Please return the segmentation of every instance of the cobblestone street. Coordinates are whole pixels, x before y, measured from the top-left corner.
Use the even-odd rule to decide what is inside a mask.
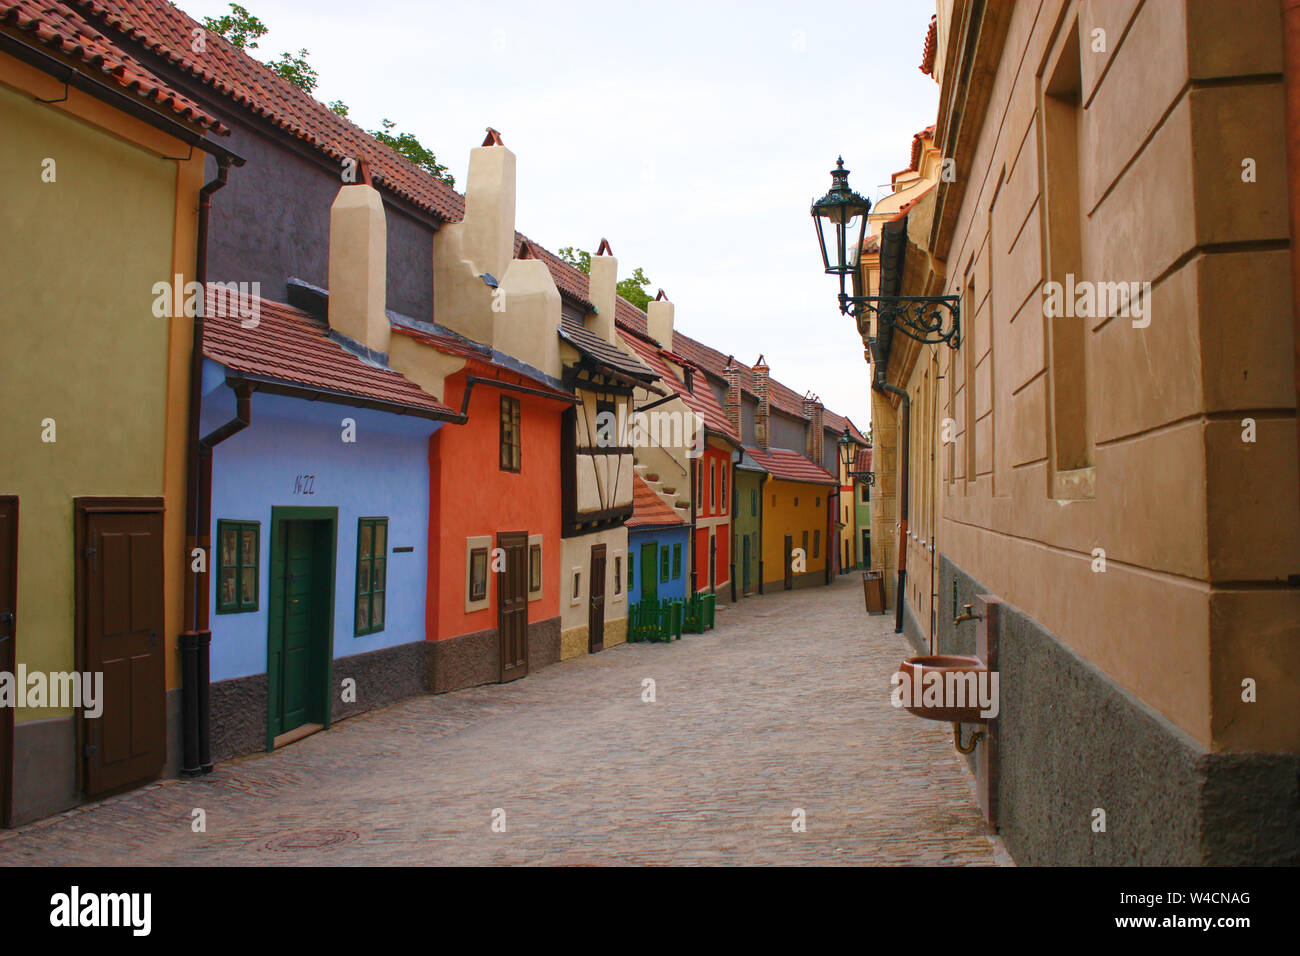
[[[350,720],[286,748],[221,764],[205,779],[167,781],[13,831],[0,832],[0,865],[445,864],[996,864],[1010,861],[996,839],[988,836],[974,801],[971,779],[953,750],[948,725],[917,719],[889,705],[888,677],[907,650],[889,615],[863,616],[860,577],[851,573],[830,587],[775,594],[719,610],[717,630],[667,645],[630,645],[556,665],[513,683],[413,699]],[[791,832],[793,809],[806,810],[807,832]],[[641,701],[643,678],[656,681],[656,703]],[[206,833],[191,832],[192,811],[206,811]],[[495,808],[505,810],[506,833],[491,832]]]

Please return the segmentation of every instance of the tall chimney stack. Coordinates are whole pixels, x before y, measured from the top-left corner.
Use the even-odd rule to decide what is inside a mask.
[[[499,134],[489,129],[484,145],[472,150],[465,192],[465,212],[462,224],[463,229],[462,248],[464,258],[470,260],[482,272],[489,273],[499,281],[512,260],[514,247],[516,192],[516,159],[514,153],[503,145]]]
[[[770,413],[769,390],[769,368],[765,363],[764,358],[761,354],[752,369],[758,401],[758,405],[755,423],[755,436],[758,447],[765,451],[770,450]]]
[[[369,182],[368,170],[363,167],[362,182],[341,187],[331,207],[328,273],[329,296],[328,321],[333,331],[376,352],[388,353],[391,329],[386,313],[386,222],[381,195]]]
[[[724,377],[727,383],[725,411],[728,420],[737,435],[743,437],[742,424],[742,401],[740,383],[740,372],[739,367],[735,365],[733,356],[729,356],[724,371]]]
[[[597,313],[591,317],[588,328],[611,344],[615,344],[617,295],[617,269],[618,263],[607,240],[602,238],[596,253],[590,259],[589,298]]]
[[[816,447],[816,430],[813,423],[816,399],[811,392],[806,392],[802,399],[802,413],[806,422],[805,431],[805,446],[804,453],[807,458],[817,462]]]

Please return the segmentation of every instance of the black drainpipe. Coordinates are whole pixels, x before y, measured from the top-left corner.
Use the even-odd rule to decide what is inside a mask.
[[[191,572],[184,593],[184,631],[179,635],[182,681],[182,774],[192,776],[211,772],[208,732],[209,702],[208,680],[210,641],[208,594],[208,563],[211,552],[204,502],[210,507],[210,463],[205,475],[201,440],[199,435],[202,391],[204,308],[199,308],[194,315],[187,440],[186,563],[192,563],[195,549],[203,551],[203,572]],[[197,227],[196,279],[201,291],[201,303],[206,304],[206,266],[211,195],[226,185],[231,159],[218,155],[217,178],[201,187]]]
[[[758,557],[759,567],[758,594],[764,595],[764,561],[763,557],[764,545],[763,516],[764,512],[766,493],[765,487],[767,482],[771,477],[770,473],[765,471],[760,481],[759,492],[760,497],[758,513],[759,523]]]
[[[691,592],[688,597],[693,598],[697,592],[698,559],[696,543],[696,517],[698,508],[703,505],[696,502],[699,486],[697,479],[698,458],[692,456],[690,468],[691,496],[692,505],[691,510],[690,535],[691,581]]]

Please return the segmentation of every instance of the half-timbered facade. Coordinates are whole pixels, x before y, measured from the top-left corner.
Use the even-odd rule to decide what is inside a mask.
[[[628,533],[623,523],[633,514],[632,397],[637,386],[656,390],[654,373],[613,344],[617,262],[604,239],[592,260],[589,294],[593,307],[582,320],[565,315],[559,328],[565,387],[572,389],[579,402],[566,411],[561,425],[561,502],[562,544],[561,657],[566,659],[626,641],[628,599],[625,570],[628,559]]]

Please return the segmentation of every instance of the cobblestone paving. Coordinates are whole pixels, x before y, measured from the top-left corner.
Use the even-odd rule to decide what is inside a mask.
[[[0,865],[269,864],[996,864],[1010,861],[979,815],[969,774],[952,747],[948,725],[918,719],[888,704],[888,678],[907,649],[888,616],[865,617],[859,576],[852,573],[832,586],[764,596],[719,610],[716,630],[667,645],[627,645],[553,666],[517,682],[413,699],[353,718],[277,752],[231,760],[201,779],[163,782],[14,831],[0,831]],[[206,810],[206,833],[191,832],[193,809]],[[807,832],[792,833],[792,810],[806,811]],[[642,702],[642,680],[655,680],[656,703]],[[506,833],[491,832],[492,813],[504,809]]]

